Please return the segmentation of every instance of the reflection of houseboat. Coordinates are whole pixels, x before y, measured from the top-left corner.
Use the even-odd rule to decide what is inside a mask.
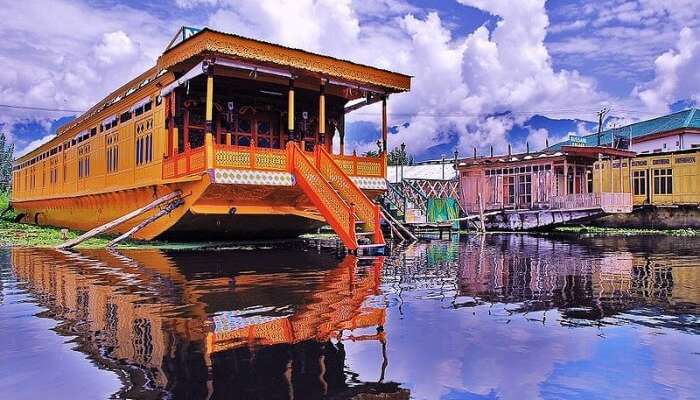
[[[488,214],[486,221],[492,228],[509,229],[527,229],[595,217],[609,213],[629,213],[632,208],[631,196],[618,188],[602,191],[594,182],[594,165],[605,160],[629,159],[635,155],[631,152],[605,147],[586,147],[566,146],[557,151],[485,157],[477,157],[461,160],[458,165],[461,183],[461,198],[463,209],[470,214]]]
[[[636,257],[611,243],[610,248],[616,250],[614,254],[590,254],[588,246],[573,242],[553,240],[549,238],[520,236],[495,236],[484,239],[481,248],[475,240],[473,249],[461,255],[459,275],[459,290],[461,294],[493,302],[520,303],[524,310],[545,310],[555,306],[567,312],[574,309],[573,317],[598,318],[650,304],[673,308],[688,304],[696,304],[696,299],[674,283],[682,280],[693,281],[692,268],[665,263],[661,260],[652,260]],[[601,251],[601,242],[591,247]]]
[[[153,390],[166,390],[178,397],[206,397],[207,393],[231,396],[258,393],[263,398],[307,398],[356,390],[348,387],[344,372],[344,340],[373,340],[380,344],[377,349],[379,355],[386,341],[384,309],[364,305],[366,298],[377,293],[379,287],[383,258],[376,258],[371,265],[359,265],[355,257],[347,257],[338,264],[328,257],[304,255],[313,266],[300,275],[278,266],[266,267],[256,253],[255,264],[261,266],[257,273],[249,270],[248,262],[253,263],[253,256],[238,252],[236,259],[242,273],[230,267],[224,270],[211,269],[214,264],[229,262],[231,254],[214,255],[207,259],[207,270],[189,262],[195,259],[186,253],[165,254],[159,251],[134,251],[121,254],[97,251],[77,255],[48,250],[12,249],[12,266],[19,279],[29,282],[32,292],[62,320],[80,327],[81,336],[98,360],[102,352],[110,359],[136,367],[132,374],[143,373],[157,387]],[[395,384],[368,384],[373,391],[404,392]],[[376,333],[343,335],[343,330],[354,330]]]
[[[54,139],[15,161],[13,169],[13,206],[29,222],[86,230],[114,219],[178,189],[185,204],[139,231],[135,237],[149,239],[165,234],[176,234],[236,237],[296,235],[328,222],[351,250],[358,247],[356,227],[375,244],[384,244],[378,225],[379,210],[372,200],[385,190],[387,129],[386,104],[388,95],[410,89],[410,76],[212,30],[183,28],[152,68],[109,95],[83,115],[59,129]],[[375,102],[382,102],[382,153],[377,157],[348,156],[344,147],[344,114]],[[156,212],[149,212],[115,229],[124,233]],[[333,140],[339,141],[339,154],[331,154]]]

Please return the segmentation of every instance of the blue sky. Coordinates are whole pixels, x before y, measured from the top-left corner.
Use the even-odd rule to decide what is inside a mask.
[[[476,147],[484,154],[493,145],[498,153],[506,150],[508,143],[521,150],[527,141],[536,149],[547,141],[556,142],[570,134],[584,134],[594,128],[595,112],[605,106],[611,108],[617,124],[662,115],[680,100],[684,106],[695,105],[700,91],[700,10],[692,1],[606,0],[592,2],[559,0],[372,0],[176,0],[160,2],[55,0],[51,1],[29,1],[6,3],[0,10],[2,42],[0,46],[0,104],[78,110],[86,109],[114,89],[151,65],[180,25],[205,26],[340,57],[414,75],[412,92],[390,98],[390,120],[397,128],[390,138],[390,148],[404,141],[419,160],[458,150],[464,154]],[[0,108],[0,128],[11,137],[20,152],[50,138],[56,120],[75,113]],[[379,110],[371,106],[348,117],[351,146],[361,152],[375,147]]]

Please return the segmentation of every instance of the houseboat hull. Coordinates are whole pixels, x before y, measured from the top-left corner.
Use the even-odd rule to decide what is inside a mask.
[[[156,220],[133,235],[135,239],[149,240],[160,238],[188,240],[208,240],[289,238],[314,231],[327,223],[297,186],[279,187],[268,185],[230,185],[213,183],[207,173],[196,180],[148,186],[108,193],[94,194],[64,198],[46,199],[13,203],[13,207],[21,218],[21,222],[86,231],[111,221],[149,203],[157,198],[178,190],[182,192],[183,204],[168,214]],[[123,233],[155,214],[157,209],[141,215],[115,228],[111,233]]]

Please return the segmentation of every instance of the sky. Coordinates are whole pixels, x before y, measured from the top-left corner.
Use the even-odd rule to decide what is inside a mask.
[[[692,1],[618,0],[581,1],[547,0],[165,0],[157,2],[95,0],[5,1],[0,10],[0,64],[0,129],[15,143],[17,155],[49,139],[56,127],[153,65],[180,26],[208,27],[414,75],[411,92],[389,97],[390,149],[404,142],[418,160],[458,152],[470,155],[474,146],[484,155],[492,145],[497,153],[506,151],[509,142],[517,149],[524,149],[526,141],[534,149],[565,139],[570,134],[587,134],[596,128],[596,112],[605,106],[612,110],[607,124],[623,124],[657,116],[696,104],[700,98],[700,10]],[[380,111],[376,104],[348,115],[348,147],[361,152],[376,148]],[[56,108],[64,111],[27,110],[15,107]]]

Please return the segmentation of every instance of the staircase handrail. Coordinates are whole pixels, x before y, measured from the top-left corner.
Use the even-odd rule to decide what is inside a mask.
[[[347,204],[324,178],[321,173],[300,149],[296,143],[290,141],[287,145],[290,172],[294,174],[297,183],[314,204],[341,239],[348,249],[353,250],[357,249],[357,239],[355,233],[355,220],[353,207]]]
[[[316,146],[316,167],[330,184],[338,190],[342,198],[351,205],[355,207],[354,210],[362,220],[362,225],[369,231],[373,232],[376,244],[384,243],[379,220],[380,216],[379,206],[370,200],[364,192],[359,188],[333,159],[326,149],[321,146]]]

